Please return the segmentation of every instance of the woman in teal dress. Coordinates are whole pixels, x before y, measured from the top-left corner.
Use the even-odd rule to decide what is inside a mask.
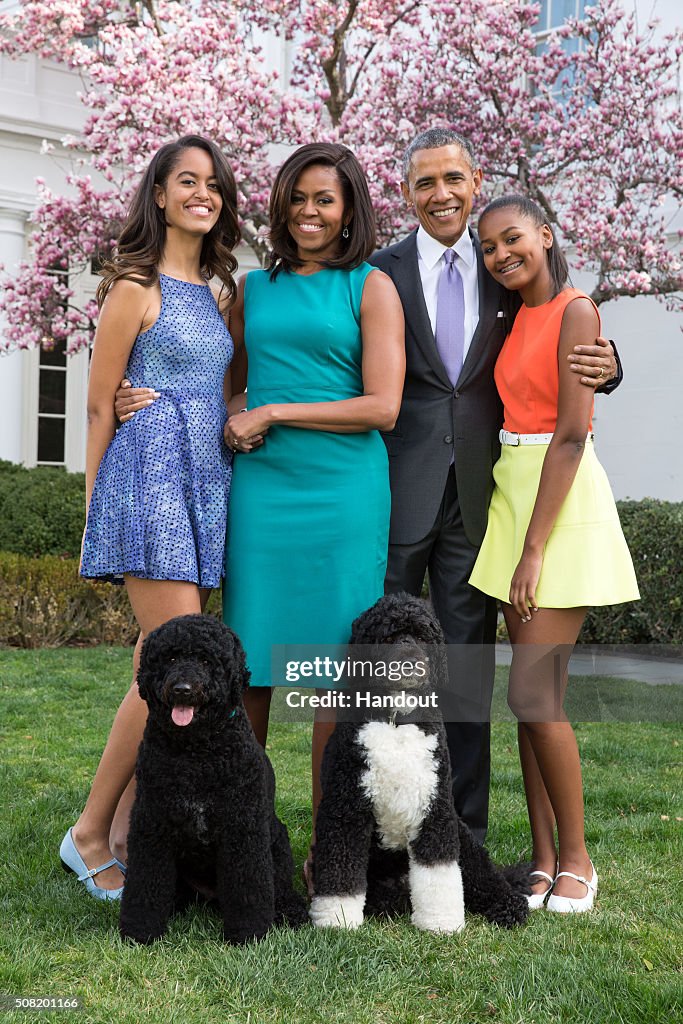
[[[403,317],[400,301],[390,279],[364,262],[376,247],[374,217],[365,177],[352,152],[338,144],[313,144],[300,147],[280,168],[273,188],[270,208],[272,252],[268,269],[251,272],[240,283],[229,323],[236,348],[226,441],[236,451],[228,528],[223,617],[242,639],[253,679],[245,702],[259,742],[266,743],[271,687],[287,682],[271,673],[272,645],[346,643],[353,619],[382,595],[387,553],[390,506],[387,451],[378,431],[392,428],[399,411],[405,366]],[[313,735],[313,808],[317,810],[319,764],[332,724],[316,720]],[[248,357],[248,392],[244,393]]]

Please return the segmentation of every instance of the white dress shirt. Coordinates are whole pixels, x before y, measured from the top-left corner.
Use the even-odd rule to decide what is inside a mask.
[[[469,230],[466,230],[452,247],[458,257],[456,264],[463,281],[465,309],[463,362],[466,357],[479,320],[478,270],[475,250]],[[418,266],[426,305],[433,333],[436,327],[438,282],[444,265],[443,253],[449,248],[429,235],[420,224],[417,233]]]

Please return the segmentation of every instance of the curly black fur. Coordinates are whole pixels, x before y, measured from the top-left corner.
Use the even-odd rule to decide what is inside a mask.
[[[121,905],[120,934],[143,944],[163,936],[171,913],[182,903],[188,878],[198,890],[215,892],[223,919],[225,941],[237,944],[262,937],[273,924],[286,923],[296,927],[308,920],[304,903],[292,887],[293,863],[287,830],[274,811],[275,779],[269,760],[255,738],[241,700],[249,679],[243,648],[235,633],[210,616],[188,615],[170,620],[145,638],[137,685],[148,706],[148,718],[136,765],[136,797],[132,811],[128,843],[128,868]]]
[[[401,641],[408,637],[413,637],[421,647],[429,645],[443,645],[444,637],[440,624],[424,600],[405,593],[386,594],[372,606],[356,618],[352,625],[350,643],[360,645],[379,645]]]
[[[314,882],[316,896],[330,897],[342,894],[366,894],[366,913],[392,914],[408,910],[410,894],[409,872],[411,863],[428,868],[457,861],[461,874],[465,908],[507,928],[524,922],[528,915],[529,865],[494,866],[487,853],[457,816],[452,801],[450,765],[441,716],[421,713],[397,718],[398,727],[408,723],[419,726],[423,734],[435,736],[433,757],[438,783],[418,833],[405,849],[385,848],[363,778],[369,766],[361,735],[362,722],[339,722],[325,750],[322,772],[323,797],[318,814],[314,855]],[[441,628],[426,602],[406,594],[386,595],[353,622],[351,644],[377,648],[377,656],[386,659],[387,644],[401,650],[421,650],[429,659],[428,687],[438,689],[446,680],[445,644]],[[405,764],[405,787],[411,787],[411,764]]]

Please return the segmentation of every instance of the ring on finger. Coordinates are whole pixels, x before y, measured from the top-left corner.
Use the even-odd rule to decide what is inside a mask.
[[[602,367],[600,367],[600,371],[598,377],[598,379],[602,379],[604,376],[604,368]]]

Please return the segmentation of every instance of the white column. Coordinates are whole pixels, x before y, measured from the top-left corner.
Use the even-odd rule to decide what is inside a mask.
[[[9,354],[0,354],[0,458],[18,463],[22,462],[23,382],[23,368],[24,352],[16,351]],[[25,245],[25,227],[28,216],[28,208],[9,205],[0,205],[0,261],[4,266],[5,273],[13,273],[24,255]],[[0,317],[0,333],[3,333],[4,317]]]

